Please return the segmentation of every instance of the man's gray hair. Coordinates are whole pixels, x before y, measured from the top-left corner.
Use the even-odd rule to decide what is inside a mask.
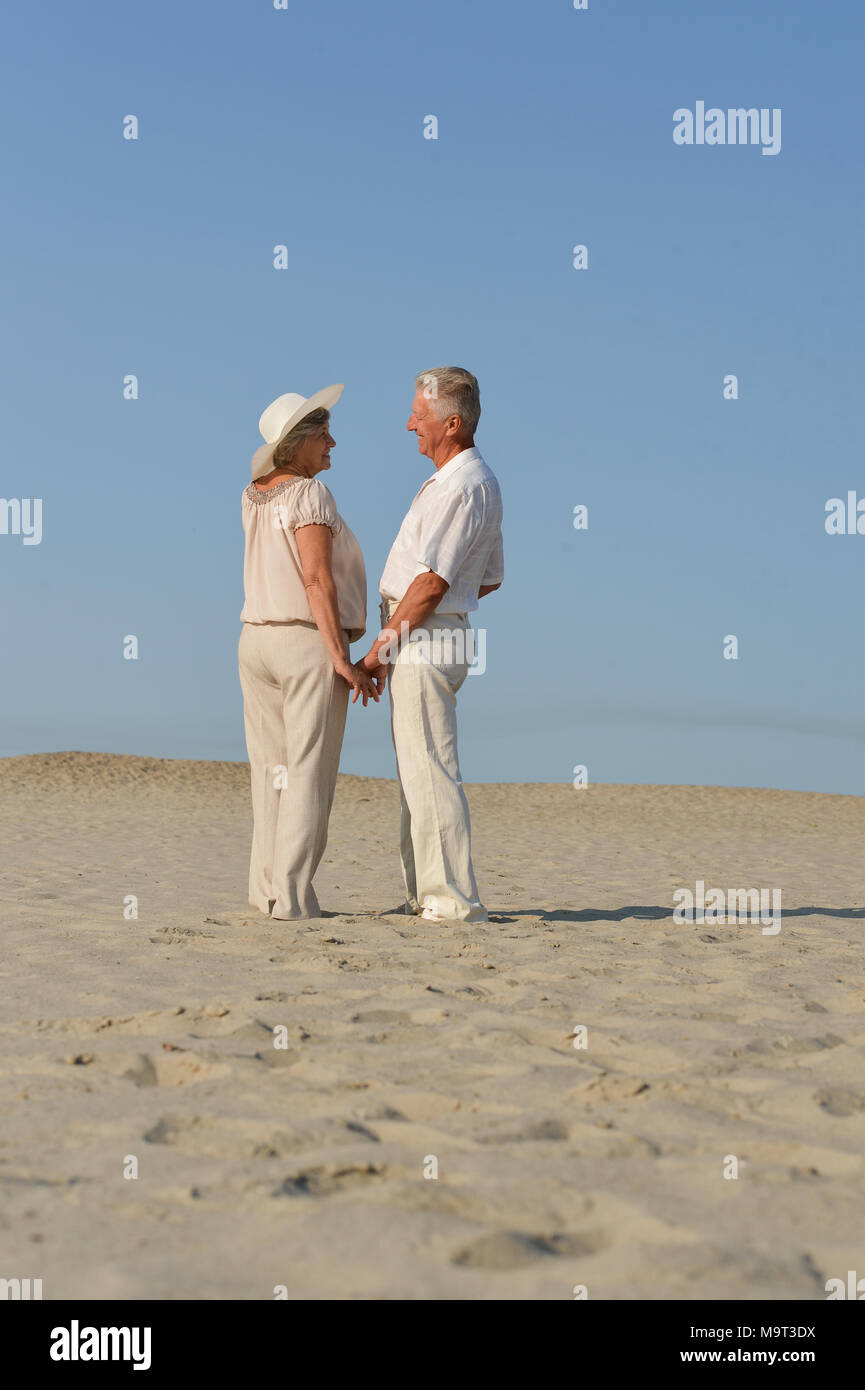
[[[473,437],[477,428],[481,413],[479,387],[476,377],[466,370],[458,367],[436,367],[418,374],[415,380],[416,389],[421,390],[426,398],[431,401],[434,414],[441,420],[456,413],[460,417],[464,430]]]

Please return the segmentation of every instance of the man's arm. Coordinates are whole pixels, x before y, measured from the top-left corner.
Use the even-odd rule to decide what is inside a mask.
[[[478,595],[479,599],[496,590],[501,587],[501,581],[494,583],[481,585]]]
[[[408,624],[407,633],[424,624],[435,610],[449,587],[447,582],[432,570],[419,575],[412,581],[394,613],[388,621],[388,629],[402,635],[404,622]],[[392,638],[379,635],[369,652],[358,665],[369,673],[377,672],[384,664],[380,655],[382,646],[390,645]]]

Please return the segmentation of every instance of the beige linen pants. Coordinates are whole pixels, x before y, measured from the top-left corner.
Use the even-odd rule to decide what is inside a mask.
[[[238,648],[240,681],[243,693],[245,731],[250,766],[254,826],[249,878],[249,901],[264,913],[283,920],[321,915],[312,880],[324,853],[344,731],[349,693],[348,684],[336,675],[320,632],[312,622],[243,624]]]
[[[401,791],[401,857],[408,910],[416,913],[428,908],[434,916],[472,921],[487,921],[487,912],[479,898],[470,852],[470,816],[458,765],[456,695],[467,675],[470,662],[466,642],[469,626],[466,614],[450,615],[433,614],[425,626],[414,630],[389,670],[391,725]],[[385,601],[381,605],[382,625],[386,625],[397,604]]]

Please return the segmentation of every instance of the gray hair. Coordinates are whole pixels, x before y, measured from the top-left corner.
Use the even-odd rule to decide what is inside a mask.
[[[324,424],[329,424],[330,413],[325,407],[320,407],[305,415],[278,443],[271,458],[274,468],[290,465],[299,447],[304,440],[313,434]]]
[[[441,420],[455,414],[460,417],[464,430],[473,436],[477,428],[481,412],[478,381],[473,374],[459,367],[435,367],[419,374],[415,380],[416,389],[423,391],[425,397],[431,401],[434,414]]]

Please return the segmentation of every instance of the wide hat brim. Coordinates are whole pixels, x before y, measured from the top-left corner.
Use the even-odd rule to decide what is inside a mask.
[[[258,448],[252,458],[251,473],[253,482],[273,470],[272,458],[277,445],[305,416],[320,408],[330,409],[339,399],[344,389],[344,384],[335,384],[322,389],[307,398],[291,393],[277,398],[263,412],[259,422],[261,432],[267,442]]]

